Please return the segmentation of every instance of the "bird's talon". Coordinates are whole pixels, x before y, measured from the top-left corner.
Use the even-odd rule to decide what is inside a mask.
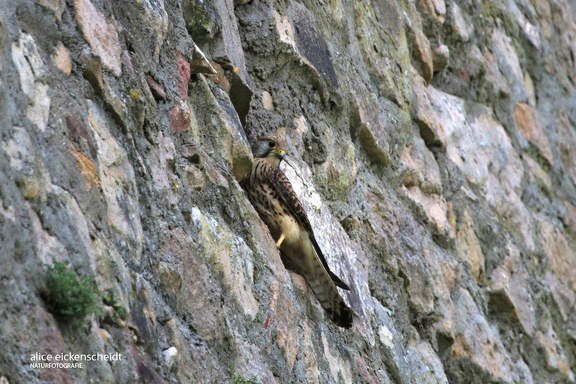
[[[280,237],[276,243],[276,247],[279,248],[280,248],[281,245],[285,238],[285,234],[282,233]]]

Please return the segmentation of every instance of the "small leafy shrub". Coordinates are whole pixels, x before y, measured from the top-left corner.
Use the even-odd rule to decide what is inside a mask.
[[[234,375],[232,379],[233,383],[236,384],[261,384],[261,382],[254,376],[248,379],[244,378],[243,377]]]
[[[236,374],[234,368],[232,368],[232,380],[233,384],[262,384],[254,375],[250,378],[245,378]]]
[[[93,275],[79,278],[76,272],[67,269],[68,262],[59,262],[53,260],[53,264],[49,266],[45,274],[46,288],[43,294],[45,300],[49,311],[56,317],[63,320],[72,321],[81,321],[90,314],[99,312],[100,293]]]

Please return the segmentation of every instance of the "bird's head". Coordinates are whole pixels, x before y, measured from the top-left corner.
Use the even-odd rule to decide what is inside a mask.
[[[286,156],[286,152],[284,142],[278,136],[270,135],[259,137],[253,147],[253,154],[255,158],[262,158],[266,159],[274,164],[278,166],[282,160]]]

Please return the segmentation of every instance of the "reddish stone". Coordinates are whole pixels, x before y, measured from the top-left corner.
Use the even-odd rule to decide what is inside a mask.
[[[553,155],[550,143],[543,130],[539,124],[537,118],[535,111],[527,104],[523,103],[518,103],[515,109],[514,115],[519,129],[523,136],[537,147],[543,157],[547,160],[549,164],[553,164]]]
[[[131,56],[128,50],[124,50],[123,53],[124,63],[129,70],[132,75],[135,75],[135,70],[133,65]]]
[[[430,43],[428,39],[421,30],[415,30],[414,33],[414,43],[413,54],[416,59],[420,61],[423,77],[427,85],[429,85],[432,79],[434,70],[433,65],[433,58],[432,51],[430,47]]]
[[[154,99],[159,100],[166,100],[166,93],[163,86],[156,81],[152,76],[148,75],[147,74],[146,79],[146,80],[154,98]]]
[[[101,185],[98,175],[98,171],[93,161],[82,153],[77,150],[72,145],[71,149],[72,153],[77,159],[80,172],[84,178],[86,182],[88,189],[91,189],[95,185],[100,187]]]
[[[183,99],[186,99],[188,91],[188,81],[191,75],[191,71],[189,62],[183,56],[180,51],[177,51],[178,67],[179,81],[178,85],[180,97]]]
[[[180,133],[186,131],[189,127],[191,122],[191,118],[189,112],[185,110],[182,106],[176,106],[171,109],[169,114],[170,116],[170,121],[171,131],[174,133]]]

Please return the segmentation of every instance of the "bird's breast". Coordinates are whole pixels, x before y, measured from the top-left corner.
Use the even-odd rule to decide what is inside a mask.
[[[285,238],[283,243],[286,245],[290,245],[299,243],[302,234],[300,225],[291,214],[284,214],[279,217],[279,221],[280,233],[284,234]]]
[[[273,188],[266,184],[261,184],[258,196],[253,196],[252,202],[260,216],[270,230],[272,236],[276,241],[283,233],[285,237],[284,243],[290,244],[298,241],[300,234],[300,225],[285,205],[283,201],[279,199]]]

